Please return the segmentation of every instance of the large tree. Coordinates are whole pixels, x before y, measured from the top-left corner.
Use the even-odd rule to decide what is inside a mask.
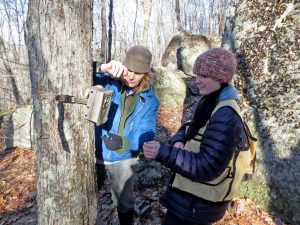
[[[95,224],[96,217],[97,199],[94,177],[94,151],[93,130],[91,124],[84,120],[84,105],[70,104],[57,102],[54,97],[57,94],[82,95],[86,88],[92,84],[91,51],[92,24],[91,19],[91,0],[74,1],[66,0],[30,0],[27,22],[28,35],[27,40],[34,112],[34,135],[33,142],[35,151],[37,178],[37,195],[39,224]]]

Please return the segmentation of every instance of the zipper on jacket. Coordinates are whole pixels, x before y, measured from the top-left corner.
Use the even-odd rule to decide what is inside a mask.
[[[194,207],[192,210],[193,218],[197,217],[196,216],[195,213],[196,215],[196,211]]]
[[[130,133],[131,133],[133,129],[134,122],[133,120],[130,124]]]
[[[110,150],[106,147],[106,148],[108,152],[107,156],[107,160],[110,161],[112,156],[112,151]],[[117,110],[115,117],[115,119],[116,117],[119,122],[120,120],[120,114],[121,116],[120,110]],[[114,124],[112,128],[109,132],[108,130],[108,134],[110,132],[116,132],[113,130],[117,129],[114,127]],[[101,144],[105,144],[104,145],[106,144],[102,141],[103,143]]]
[[[115,117],[117,119],[118,123],[118,124],[119,124],[120,124],[121,118],[121,112],[120,111],[122,110],[117,110]],[[114,128],[109,131],[112,132],[118,133],[119,126],[115,127],[117,126],[114,124],[117,124],[117,123],[115,123],[114,123],[113,127]]]
[[[145,103],[142,99],[144,98],[140,97],[140,101],[142,105],[142,106],[133,116],[130,120],[130,134],[132,132],[134,123],[134,119],[140,111],[144,108],[145,104]],[[126,122],[127,125],[129,122]]]
[[[112,151],[108,149],[109,152],[108,153],[107,157],[110,161],[111,158],[111,155]]]

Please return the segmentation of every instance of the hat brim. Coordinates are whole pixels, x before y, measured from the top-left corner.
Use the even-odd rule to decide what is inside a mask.
[[[130,71],[140,74],[144,74],[150,72],[150,64],[144,62],[136,59],[129,58],[125,58],[124,62],[123,63],[126,68]]]

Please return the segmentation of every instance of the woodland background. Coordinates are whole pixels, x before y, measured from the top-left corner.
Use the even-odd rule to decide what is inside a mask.
[[[17,224],[23,212],[21,207],[12,208],[13,204],[27,208],[26,215],[38,215],[40,224],[94,224],[100,212],[112,215],[100,197],[102,208],[97,208],[97,198],[94,177],[89,175],[94,173],[93,126],[83,120],[83,106],[60,104],[55,101],[54,94],[66,94],[81,96],[92,83],[92,60],[108,61],[112,59],[122,60],[127,49],[136,44],[146,45],[153,53],[153,72],[156,76],[155,88],[161,103],[157,139],[165,140],[177,130],[184,112],[191,112],[198,95],[193,83],[192,65],[197,55],[212,47],[223,46],[232,50],[238,56],[238,68],[234,82],[242,96],[240,104],[244,114],[244,118],[259,141],[255,175],[251,181],[243,183],[239,197],[253,201],[257,206],[289,224],[299,224],[300,186],[299,153],[300,121],[299,105],[300,53],[300,4],[298,0],[272,1],[235,0],[195,1],[191,0],[173,1],[152,0],[146,1],[136,0],[92,1],[0,0],[0,126],[1,156],[0,209],[3,214],[1,224]],[[168,172],[158,164],[142,162],[138,182],[141,188],[156,187],[163,188]],[[19,179],[13,166],[15,161],[26,175]],[[235,219],[231,218],[222,222],[229,225]],[[274,219],[270,224],[280,224],[279,219]],[[237,220],[238,224],[247,224],[246,220]],[[36,223],[36,217],[31,217],[32,224]],[[36,174],[32,173],[34,159]],[[36,208],[35,198],[38,204],[38,214]],[[147,194],[154,193],[152,188]]]

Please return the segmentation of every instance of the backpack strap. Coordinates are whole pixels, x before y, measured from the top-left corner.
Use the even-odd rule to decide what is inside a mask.
[[[251,160],[248,171],[246,172],[249,174],[253,174],[255,169],[256,154],[257,144],[257,138],[254,137],[251,133],[249,128],[247,124],[243,119],[240,108],[237,103],[236,100],[231,99],[229,100],[220,101],[217,105],[212,114],[214,114],[217,110],[221,108],[221,107],[228,106],[232,108],[236,111],[240,118],[243,123],[245,132],[246,132],[248,144],[251,156]]]

